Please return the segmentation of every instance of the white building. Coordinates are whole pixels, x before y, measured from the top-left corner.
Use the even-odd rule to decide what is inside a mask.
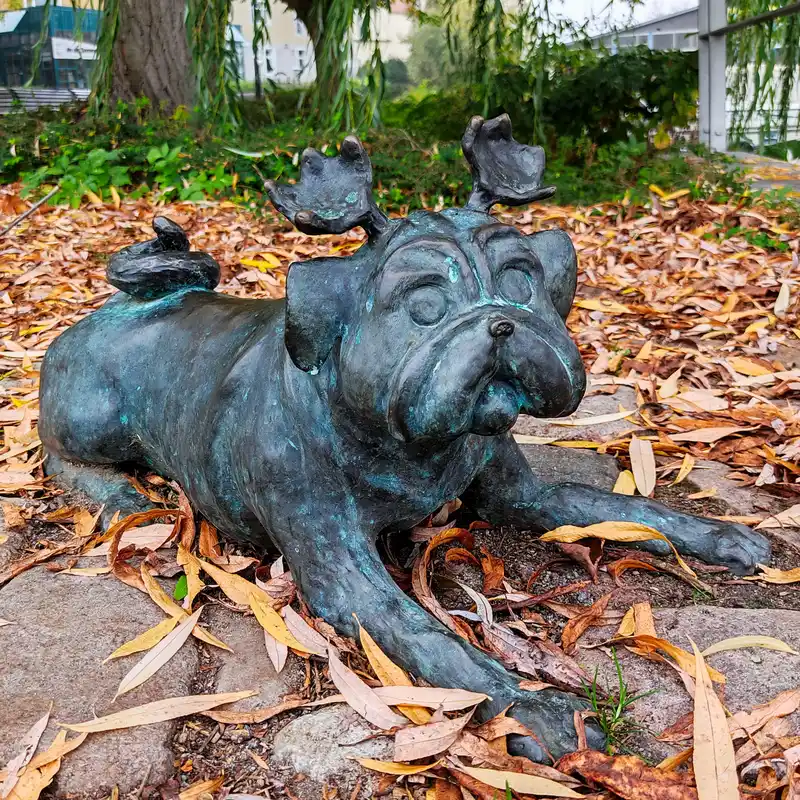
[[[269,42],[264,44],[257,56],[262,80],[271,80],[281,84],[303,84],[311,82],[315,77],[313,45],[303,24],[282,2],[272,2],[272,15],[268,22]],[[410,54],[410,45],[407,40],[412,31],[413,21],[404,2],[392,3],[391,9],[378,9],[374,21],[383,59],[397,58],[405,62]],[[242,45],[243,80],[254,81],[256,55],[253,49],[253,26],[252,7],[249,0],[234,0],[232,7],[232,22],[241,36],[241,41],[237,38],[237,43]],[[358,42],[356,33],[352,68],[352,73],[356,74],[363,64],[371,58],[372,45]]]

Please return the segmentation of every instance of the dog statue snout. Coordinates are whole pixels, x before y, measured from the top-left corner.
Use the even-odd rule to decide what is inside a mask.
[[[505,338],[510,336],[513,334],[515,327],[513,322],[505,318],[500,317],[492,320],[489,325],[489,329],[490,335],[494,338]]]

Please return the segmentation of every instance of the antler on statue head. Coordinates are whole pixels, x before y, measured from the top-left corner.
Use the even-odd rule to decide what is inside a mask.
[[[465,208],[487,212],[494,204],[501,203],[513,206],[521,205],[552,196],[556,187],[541,187],[541,181],[545,163],[545,156],[542,147],[523,145],[513,139],[510,119],[507,113],[488,121],[479,116],[472,117],[462,139],[462,149],[471,169],[473,181],[472,193]]]
[[[363,227],[372,238],[388,227],[388,219],[377,207],[372,197],[372,172],[370,160],[361,142],[354,135],[343,139],[338,156],[326,157],[316,150],[308,147],[302,154],[300,180],[295,184],[279,184],[270,180],[264,183],[273,205],[300,230],[309,234],[338,234],[359,226]]]

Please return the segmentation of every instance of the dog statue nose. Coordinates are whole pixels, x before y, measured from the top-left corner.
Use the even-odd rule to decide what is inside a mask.
[[[514,331],[514,323],[505,318],[499,318],[491,321],[489,325],[489,331],[491,336],[495,338],[504,338],[510,336]]]

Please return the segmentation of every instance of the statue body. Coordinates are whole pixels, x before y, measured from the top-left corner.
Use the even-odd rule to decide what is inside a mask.
[[[337,159],[306,151],[300,184],[289,187],[268,186],[274,202],[298,227],[311,233],[338,232],[358,224],[369,230],[369,242],[351,257],[318,259],[291,265],[285,301],[244,300],[216,293],[219,268],[208,255],[190,251],[187,238],[174,222],[156,218],[157,239],[122,250],[109,263],[109,279],[122,291],[51,344],[42,371],[40,433],[48,455],[47,470],[105,504],[106,513],[139,511],[148,504],[123,477],[124,464],[140,464],[178,481],[197,510],[227,536],[260,547],[270,540],[282,551],[309,607],[344,633],[353,634],[355,614],[392,659],[432,684],[484,691],[492,697],[478,711],[485,719],[509,705],[537,738],[515,737],[510,750],[540,760],[575,748],[573,710],[583,706],[575,696],[553,690],[523,692],[518,678],[434,619],[397,587],[382,565],[374,543],[381,532],[411,527],[457,496],[489,522],[542,531],[564,524],[586,525],[609,519],[633,519],[661,530],[680,551],[746,572],[770,557],[766,539],[742,526],[682,515],[647,499],[610,494],[575,483],[544,484],[535,477],[509,432],[520,412],[548,418],[574,412],[585,390],[584,366],[564,323],[575,292],[578,265],[568,235],[556,230],[525,236],[487,214],[492,202],[524,203],[548,193],[538,186],[543,162],[538,150],[514,143],[506,118],[485,122],[476,117],[465,136],[464,149],[473,166],[475,185],[468,207],[387,221],[370,201],[370,163],[357,140],[347,138]],[[665,542],[640,543],[654,552],[669,551]],[[599,732],[589,726],[591,741],[600,743]]]

